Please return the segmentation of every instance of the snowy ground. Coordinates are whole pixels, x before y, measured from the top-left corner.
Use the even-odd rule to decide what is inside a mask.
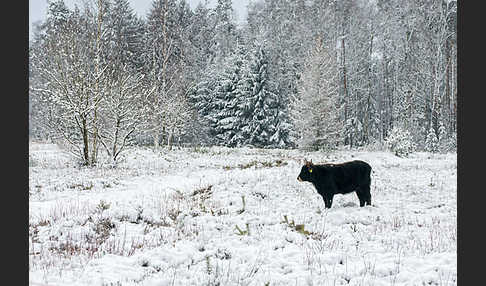
[[[117,168],[101,167],[90,169],[79,167],[54,145],[31,143],[29,157],[29,277],[32,285],[456,285],[457,261],[456,154],[415,153],[408,158],[399,158],[388,152],[342,151],[326,154],[321,152],[307,153],[301,151],[212,148],[205,148],[154,152],[145,148],[131,149]],[[311,184],[296,181],[303,158],[312,159],[314,163],[337,162],[359,159],[369,162],[374,171],[372,175],[372,206],[360,207],[356,194],[336,195],[331,209],[324,209],[324,203]]]

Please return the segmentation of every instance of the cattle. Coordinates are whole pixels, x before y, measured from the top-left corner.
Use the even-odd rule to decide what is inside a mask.
[[[315,187],[317,191],[322,197],[325,204],[325,208],[331,208],[333,200],[334,194],[346,194],[355,191],[358,197],[360,203],[360,207],[367,205],[371,205],[371,198],[370,189],[371,179],[370,174],[372,168],[368,163],[358,160],[337,164],[314,164],[310,161],[304,160],[304,166],[302,166],[301,171],[296,180],[302,182],[311,182]]]

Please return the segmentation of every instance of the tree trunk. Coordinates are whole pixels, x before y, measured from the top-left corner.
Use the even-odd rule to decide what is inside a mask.
[[[154,149],[157,150],[159,149],[159,133],[156,131],[154,131],[154,137],[153,135],[154,143]]]
[[[100,71],[101,59],[100,55],[101,51],[101,39],[103,15],[103,0],[98,0],[98,16],[96,46],[95,72],[96,79],[95,86],[95,97],[94,95],[95,104],[93,112],[93,123],[92,146],[92,152],[91,165],[96,164],[97,160],[98,150],[98,146],[97,142],[99,130],[98,129],[98,105],[100,101],[101,94],[100,87]]]
[[[84,117],[82,120],[82,127],[83,145],[83,153],[85,164],[85,165],[89,165],[90,164],[89,155],[89,142],[87,126],[86,120]]]
[[[168,150],[170,151],[172,150],[172,146],[173,136],[174,130],[172,130],[174,129],[170,130],[168,135],[167,138],[167,142]]]
[[[117,118],[115,129],[114,138],[113,137],[112,155],[112,161],[115,163],[118,150],[118,141],[119,133],[121,122],[120,118]]]
[[[451,41],[447,40],[445,49],[446,55],[446,79],[444,107],[444,118],[448,122],[444,122],[444,126],[451,126],[451,100],[450,75],[451,71],[450,50],[450,42]],[[451,128],[447,128],[449,134],[450,129]]]
[[[370,41],[369,57],[368,66],[368,93],[365,111],[364,116],[364,138],[363,143],[367,144],[369,141],[370,134],[369,133],[369,129],[370,107],[371,103],[372,85],[372,70],[371,66],[373,47],[373,34],[371,34]]]

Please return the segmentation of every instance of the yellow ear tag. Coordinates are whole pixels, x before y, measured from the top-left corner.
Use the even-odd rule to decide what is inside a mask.
[[[309,169],[309,172],[312,173],[312,169]]]

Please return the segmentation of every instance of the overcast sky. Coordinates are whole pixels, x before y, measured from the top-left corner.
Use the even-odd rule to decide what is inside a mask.
[[[46,16],[47,4],[47,0],[29,0],[29,36],[31,36],[32,27],[32,23],[40,20],[44,20]],[[129,0],[132,7],[137,14],[142,17],[145,17],[149,8],[151,5],[152,0]],[[238,22],[244,21],[246,17],[247,3],[248,5],[249,0],[233,0],[233,8],[235,11],[237,16]],[[80,3],[80,0],[65,0],[66,5],[71,8],[74,7],[74,3]],[[186,0],[192,8],[195,8],[196,6],[201,0]],[[216,0],[211,0],[209,1],[213,6],[216,2]]]

